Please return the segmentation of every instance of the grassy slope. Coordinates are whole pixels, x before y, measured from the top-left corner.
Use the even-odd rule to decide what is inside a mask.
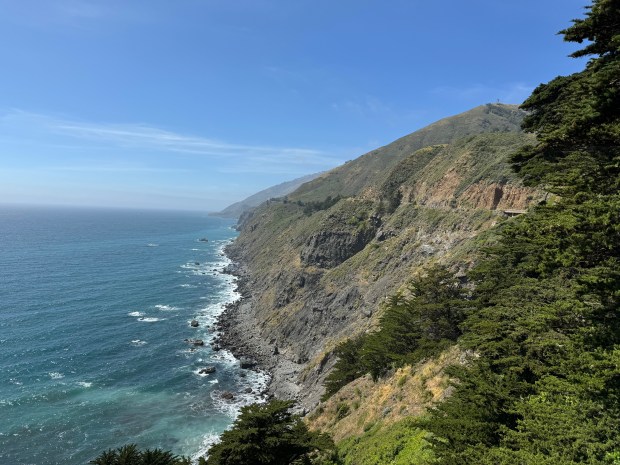
[[[345,196],[359,195],[364,189],[381,184],[392,168],[405,157],[424,147],[440,144],[448,144],[469,135],[483,133],[518,132],[524,113],[515,105],[488,104],[449,118],[444,119],[397,140],[389,145],[379,148],[324,174],[318,178],[300,187],[290,198],[298,200],[309,201],[323,200],[328,196],[340,195]]]

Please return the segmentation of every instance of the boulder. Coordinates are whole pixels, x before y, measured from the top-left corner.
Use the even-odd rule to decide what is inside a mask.
[[[197,320],[193,320],[190,322],[190,326],[193,327],[197,327],[199,326],[199,322]]]
[[[240,365],[242,369],[249,369],[253,368],[257,365],[256,361],[250,358],[246,357],[242,357],[240,360]]]
[[[215,372],[216,370],[217,369],[213,366],[209,366],[204,368],[199,371],[199,374],[210,374]]]
[[[234,394],[228,391],[226,391],[221,394],[221,398],[227,400],[234,400]]]

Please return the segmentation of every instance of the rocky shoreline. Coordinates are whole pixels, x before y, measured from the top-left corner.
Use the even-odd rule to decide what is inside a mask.
[[[276,341],[261,334],[261,329],[253,314],[253,299],[248,268],[231,256],[229,250],[225,250],[226,255],[233,261],[223,272],[237,277],[237,290],[242,296],[236,301],[228,305],[218,319],[215,326],[218,332],[218,336],[214,343],[215,348],[224,348],[230,351],[240,362],[242,367],[267,372],[271,378],[264,394],[269,398],[274,398],[300,401],[300,385],[297,381],[303,366],[288,358],[286,351],[279,348]],[[307,411],[307,406],[298,404],[297,409],[301,411]]]

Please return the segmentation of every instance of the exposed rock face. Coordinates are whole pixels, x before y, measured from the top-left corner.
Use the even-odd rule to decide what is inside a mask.
[[[223,330],[228,336],[222,341],[241,355],[250,354],[274,374],[271,392],[279,396],[298,398],[306,409],[313,408],[322,393],[322,382],[335,362],[329,353],[338,342],[375,327],[386,299],[404,285],[429,262],[445,264],[462,274],[474,261],[472,242],[483,232],[500,221],[508,221],[501,214],[502,209],[525,209],[543,197],[541,193],[522,186],[512,173],[506,162],[507,155],[529,141],[529,135],[506,133],[473,135],[447,143],[425,130],[423,139],[442,144],[405,153],[408,146],[380,149],[368,159],[375,160],[386,149],[391,149],[389,169],[380,170],[377,163],[370,163],[373,173],[359,173],[365,180],[356,191],[344,190],[350,196],[325,210],[304,213],[304,201],[338,188],[340,177],[327,173],[290,195],[290,201],[264,204],[239,222],[240,236],[227,250],[231,258],[243,264],[243,291],[247,297],[243,304],[231,309],[225,318],[230,324]],[[476,124],[487,129],[489,120],[500,129],[502,118],[506,118],[506,128],[514,130],[518,111],[511,107],[489,113],[475,112]],[[447,124],[453,135],[464,131],[453,122],[432,126],[441,129]],[[355,168],[361,170],[364,166],[356,161]]]
[[[315,266],[323,268],[331,268],[338,265],[362,250],[372,239],[375,233],[375,228],[365,228],[352,232],[336,232],[322,231],[313,235],[307,240],[305,245],[300,254],[302,263],[308,266]]]

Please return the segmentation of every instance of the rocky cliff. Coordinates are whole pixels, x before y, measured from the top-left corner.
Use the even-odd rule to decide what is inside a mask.
[[[488,105],[434,124],[332,171],[304,185],[285,199],[264,204],[245,217],[240,225],[241,235],[229,249],[230,255],[242,265],[246,277],[244,283],[250,297],[229,314],[228,337],[240,351],[251,351],[275,374],[272,391],[281,396],[297,397],[308,410],[316,405],[322,392],[322,383],[333,363],[330,351],[339,341],[375,327],[383,302],[429,263],[445,263],[456,273],[468,268],[475,258],[473,251],[485,237],[482,233],[498,222],[506,220],[503,209],[524,209],[543,198],[542,193],[521,185],[511,172],[506,161],[508,155],[532,140],[517,130],[523,114],[516,107],[505,105]],[[344,197],[328,208],[320,209],[320,200],[337,195]]]

